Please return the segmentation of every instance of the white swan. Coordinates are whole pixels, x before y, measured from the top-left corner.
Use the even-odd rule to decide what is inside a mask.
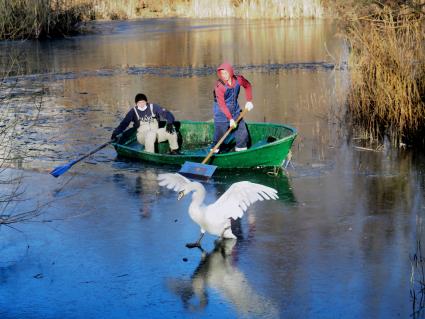
[[[278,195],[275,189],[262,185],[245,181],[234,183],[229,188],[215,203],[208,205],[203,204],[206,192],[204,186],[198,182],[193,182],[178,173],[167,173],[158,175],[159,186],[164,186],[179,193],[178,200],[193,191],[192,201],[189,207],[189,214],[193,221],[197,223],[200,227],[201,234],[199,238],[195,243],[187,244],[187,248],[200,247],[200,243],[205,232],[224,238],[236,238],[231,229],[231,223],[230,219],[236,219],[242,217],[248,206],[259,200],[277,199]]]

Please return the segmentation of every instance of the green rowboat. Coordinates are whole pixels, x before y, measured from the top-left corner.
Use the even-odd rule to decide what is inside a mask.
[[[267,123],[247,123],[251,141],[251,145],[247,150],[238,152],[227,152],[214,155],[207,164],[215,165],[220,169],[247,168],[274,167],[278,167],[282,166],[290,150],[297,133],[296,129],[286,125]],[[151,153],[144,151],[144,147],[136,141],[136,130],[132,128],[126,131],[118,142],[113,144],[119,156],[160,164],[181,165],[187,161],[194,162],[201,162],[207,155],[213,139],[214,125],[212,122],[181,121],[176,125],[179,133],[179,142],[181,155],[168,155],[169,149],[168,142],[158,143],[156,153]],[[231,134],[226,140],[222,148],[227,149],[231,149],[235,144],[234,138]]]

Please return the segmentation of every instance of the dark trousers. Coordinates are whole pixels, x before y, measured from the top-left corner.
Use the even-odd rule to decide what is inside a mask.
[[[238,125],[236,129],[235,129],[230,133],[234,134],[236,141],[236,147],[241,148],[247,147],[249,137],[247,128],[245,123],[244,120],[241,120]],[[214,135],[213,146],[215,146],[220,139],[225,133],[229,127],[229,122],[215,122],[214,125]]]

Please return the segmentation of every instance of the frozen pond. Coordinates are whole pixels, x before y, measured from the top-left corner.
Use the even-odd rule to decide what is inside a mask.
[[[409,257],[415,253],[424,207],[424,159],[407,151],[395,152],[385,147],[375,152],[362,149],[357,135],[348,138],[342,122],[344,100],[348,84],[346,66],[347,51],[332,25],[318,21],[267,21],[167,19],[137,21],[96,23],[97,33],[49,42],[0,43],[0,57],[3,62],[8,54],[18,51],[25,74],[10,78],[2,95],[14,93],[9,104],[23,112],[22,105],[32,106],[27,97],[35,92],[42,97],[40,123],[18,139],[29,148],[30,161],[17,162],[14,169],[1,174],[23,174],[26,201],[18,203],[13,214],[42,205],[43,213],[34,222],[0,227],[0,318],[405,318],[412,314],[410,291],[411,266]],[[159,173],[177,171],[178,167],[157,166],[118,159],[113,148],[106,148],[57,179],[47,174],[51,169],[72,159],[105,142],[131,105],[136,93],[143,92],[154,102],[172,110],[178,119],[207,120],[212,119],[212,90],[216,77],[213,69],[226,59],[253,84],[255,109],[248,116],[249,121],[288,123],[300,131],[293,148],[293,159],[286,176],[275,177],[257,171],[217,173],[206,185],[208,202],[215,201],[233,182],[247,180],[277,188],[280,200],[255,203],[240,222],[234,224],[240,239],[216,245],[214,236],[207,235],[203,240],[204,254],[198,249],[187,250],[185,243],[196,240],[200,230],[187,214],[190,197],[177,202],[177,194],[159,187],[155,179]]]

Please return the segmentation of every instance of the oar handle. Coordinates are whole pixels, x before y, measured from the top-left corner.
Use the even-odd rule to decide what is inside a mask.
[[[50,172],[51,175],[55,177],[59,177],[67,171],[74,165],[79,162],[91,155],[97,152],[108,145],[114,143],[115,141],[116,140],[111,140],[107,142],[106,142],[99,146],[77,159],[71,161],[64,165],[60,166],[57,167]],[[117,136],[121,136],[121,134]]]
[[[220,146],[224,141],[226,138],[234,128],[233,127],[229,127],[227,131],[225,133],[217,143],[210,151],[206,157],[202,162],[202,164],[206,164],[212,156],[214,153]],[[248,109],[244,108],[244,109],[240,114],[236,121],[236,124],[238,124],[242,118],[246,115],[247,112],[249,112]]]
[[[107,142],[90,151],[90,152],[71,162],[70,165],[71,166],[81,161],[86,158],[102,149],[108,145],[114,142],[114,140],[111,140]]]
[[[88,153],[75,160],[74,159],[71,163],[71,166],[77,163],[95,153],[102,149],[108,145],[113,143],[118,139],[113,139],[115,140],[111,140],[99,146],[92,150]],[[117,138],[121,137],[123,133],[122,133],[118,135],[117,134]]]

